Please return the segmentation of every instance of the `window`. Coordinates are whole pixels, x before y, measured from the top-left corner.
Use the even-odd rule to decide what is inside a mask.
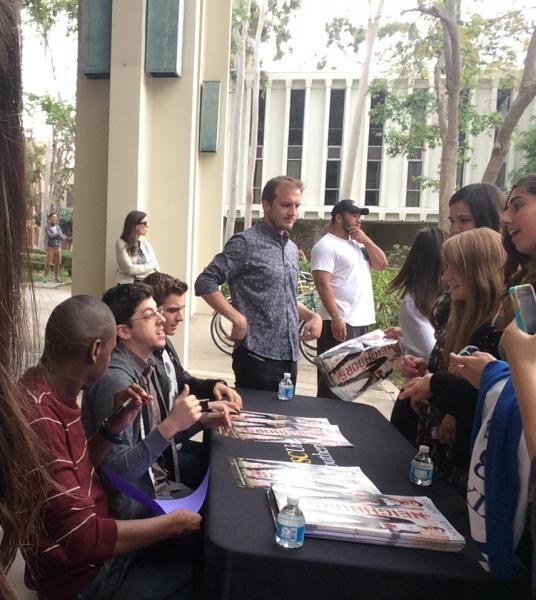
[[[287,175],[300,179],[301,175],[302,148],[303,140],[304,105],[305,99],[305,90],[291,90],[291,95],[289,121],[289,129],[287,155]]]
[[[379,124],[371,120],[369,125],[368,142],[368,148],[366,172],[365,187],[365,206],[378,206],[380,193],[381,179],[381,167],[383,144],[383,133],[384,123]],[[378,92],[371,96],[371,109],[385,102],[385,96],[383,92]]]
[[[258,127],[257,146],[253,188],[253,203],[258,205],[261,201],[262,185],[263,150],[264,142],[265,103],[265,97],[259,93],[258,122]]]
[[[420,149],[408,156],[408,166],[406,190],[406,207],[420,207],[421,183],[420,177],[422,176],[422,151]]]
[[[324,201],[324,205],[334,205],[339,199],[340,171],[341,167],[341,153],[343,134],[343,123],[345,99],[345,89],[332,89],[330,96],[330,106],[328,132],[328,147],[326,167],[325,192]]]

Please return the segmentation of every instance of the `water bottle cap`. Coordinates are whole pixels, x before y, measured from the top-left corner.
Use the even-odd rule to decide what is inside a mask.
[[[284,376],[286,378],[290,377],[290,373],[286,373],[285,371]]]
[[[288,497],[287,495],[287,504],[294,506],[297,506],[299,502],[299,498],[296,496],[289,495]]]
[[[419,448],[419,452],[424,452],[428,453],[429,451],[429,446],[425,445],[420,445]]]

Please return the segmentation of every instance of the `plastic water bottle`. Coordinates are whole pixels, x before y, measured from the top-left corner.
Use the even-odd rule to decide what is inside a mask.
[[[278,399],[284,401],[292,399],[294,394],[294,386],[291,377],[290,373],[284,373],[284,377],[280,382],[278,388]]]
[[[287,503],[278,514],[277,519],[276,534],[275,538],[277,543],[281,546],[288,549],[301,547],[304,541],[305,519],[302,512],[299,507],[299,498],[288,495]]]
[[[420,486],[429,486],[432,482],[434,465],[429,454],[429,447],[425,445],[419,445],[419,451],[412,460],[410,468],[409,477],[410,482]]]

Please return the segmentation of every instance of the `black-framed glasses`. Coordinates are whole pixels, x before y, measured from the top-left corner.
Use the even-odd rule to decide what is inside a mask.
[[[147,221],[141,221],[143,222],[139,222],[138,225],[143,225],[148,227],[148,225],[149,225]]]
[[[148,321],[152,320],[156,320],[158,318],[165,320],[165,318],[163,315],[163,311],[159,308],[155,309],[152,309],[148,311],[143,315],[139,317],[129,319],[130,321],[143,320]]]

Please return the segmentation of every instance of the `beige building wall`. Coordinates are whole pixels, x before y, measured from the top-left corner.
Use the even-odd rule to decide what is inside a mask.
[[[155,250],[161,270],[184,279],[192,289],[196,275],[221,247],[224,143],[228,88],[231,0],[199,0],[184,3],[184,21],[181,78],[152,78],[144,73],[146,0],[113,0],[110,80],[89,80],[80,72],[78,76],[77,131],[74,227],[76,239],[73,255],[73,293],[89,293],[98,296],[114,283],[116,269],[115,244],[120,235],[126,214],[134,208],[148,213],[149,239]],[[198,152],[200,91],[203,80],[220,80],[219,143],[218,152],[207,154]],[[188,319],[174,342],[187,365]],[[193,292],[188,295],[187,315],[191,313]]]

